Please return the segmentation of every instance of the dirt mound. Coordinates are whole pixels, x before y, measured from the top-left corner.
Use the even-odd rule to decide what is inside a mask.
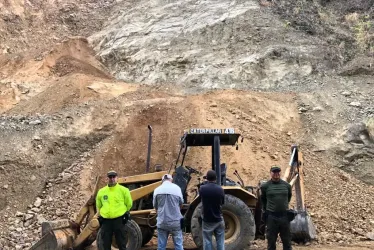
[[[7,112],[10,114],[37,114],[35,113],[52,114],[75,105],[86,104],[104,99],[110,99],[124,93],[134,91],[138,87],[131,85],[127,85],[124,83],[109,82],[107,78],[96,78],[81,74],[77,74],[53,80],[48,84],[49,86],[42,92],[31,99],[23,101]],[[52,98],[53,103],[49,103]]]
[[[12,247],[20,243],[17,228],[21,228],[28,236],[27,244],[36,240],[41,218],[49,220],[74,216],[82,202],[89,196],[96,176],[104,176],[109,169],[115,169],[123,176],[139,174],[145,171],[148,125],[152,125],[154,130],[151,165],[160,163],[166,171],[172,165],[178,150],[178,143],[184,129],[195,127],[233,127],[242,133],[244,140],[239,146],[238,152],[234,147],[223,147],[221,158],[228,166],[228,176],[236,181],[233,171],[238,170],[246,183],[250,185],[257,185],[258,181],[268,178],[268,172],[271,165],[277,164],[285,168],[288,163],[291,145],[298,142],[304,132],[293,95],[265,93],[255,93],[243,91],[213,91],[205,94],[181,96],[159,91],[150,92],[147,87],[124,93],[119,96],[79,105],[71,103],[62,108],[58,105],[59,114],[48,120],[40,119],[41,124],[34,120],[22,118],[23,124],[33,124],[34,130],[25,130],[24,125],[17,125],[23,131],[24,139],[34,137],[31,144],[23,144],[26,151],[31,146],[38,156],[38,164],[54,163],[58,156],[60,175],[56,172],[47,179],[43,178],[47,186],[42,190],[43,185],[34,185],[36,189],[31,196],[25,189],[21,192],[17,189],[12,191],[16,195],[28,194],[27,204],[33,204],[32,198],[36,193],[41,204],[33,217],[23,220],[14,219],[10,208],[15,202],[8,199],[6,191],[0,194],[5,197],[6,202],[1,212],[12,218],[4,225],[11,225],[9,234],[3,235],[13,240],[5,246]],[[301,144],[301,149],[304,153],[307,194],[307,205],[317,226],[320,243],[331,242],[351,243],[363,237],[371,228],[373,202],[370,198],[374,193],[374,189],[358,181],[341,171],[330,167],[325,160],[309,150],[309,144]],[[210,168],[211,155],[208,149],[194,148],[189,151],[185,164],[196,168],[204,173]],[[194,196],[198,176],[195,176],[189,188],[190,199]],[[10,171],[22,162],[15,161],[13,168],[10,162],[2,162],[4,168]],[[68,197],[75,197],[76,201],[67,203],[63,202]],[[32,171],[28,165],[24,165],[23,173]],[[44,111],[41,106],[39,111],[34,107],[30,107],[30,111],[35,112]],[[355,205],[354,200],[366,201],[363,205]],[[39,174],[32,172],[27,176],[34,175],[39,181]],[[17,210],[25,211],[23,207],[16,203]],[[5,125],[10,128],[15,125],[8,122]],[[27,213],[34,209],[36,205],[32,205]],[[26,105],[20,110],[25,110],[30,106]],[[70,161],[61,161],[68,156]],[[50,155],[48,161],[43,155]],[[355,216],[351,215],[351,211],[355,211]],[[1,152],[9,152],[8,148]]]
[[[62,76],[73,73],[80,73],[88,75],[92,75],[100,77],[109,78],[113,78],[108,74],[107,74],[104,66],[100,62],[95,59],[94,55],[94,51],[89,47],[88,42],[85,38],[72,38],[55,47],[43,60],[43,64],[40,70],[46,72],[50,72],[58,76]]]
[[[33,106],[41,112],[49,112],[53,110],[57,110],[62,107],[67,103],[71,104],[76,100],[80,100],[74,103],[88,101],[94,97],[98,99],[99,95],[93,89],[89,89],[89,85],[95,82],[107,82],[112,78],[107,72],[104,66],[95,59],[93,50],[89,47],[86,38],[76,37],[67,40],[57,45],[42,58],[27,60],[27,58],[13,58],[9,56],[4,56],[0,57],[0,74],[4,77],[1,81],[2,94],[4,97],[0,102],[0,111],[6,111],[21,101],[25,100],[16,110],[20,111],[27,105],[31,107],[23,110],[31,111]],[[54,101],[54,105],[40,109],[44,103],[48,103],[51,97]],[[34,103],[26,101],[38,95],[38,99]],[[118,93],[120,93],[121,88],[119,85]],[[81,74],[75,78],[74,74]],[[88,76],[95,76],[95,80]],[[67,88],[61,87],[62,83]],[[63,76],[68,76],[65,78],[59,78]]]
[[[240,153],[234,154],[235,148],[223,148],[222,158],[226,160],[229,167],[231,166],[230,177],[235,168],[243,172],[243,179],[251,182],[252,185],[257,185],[257,181],[262,178],[266,178],[269,167],[273,161],[280,161],[284,166],[288,159],[288,147],[291,143],[290,135],[297,134],[298,130],[297,114],[293,113],[294,107],[290,99],[283,98],[282,110],[272,110],[273,105],[279,102],[276,95],[261,95],[234,92],[215,92],[204,95],[191,96],[178,99],[166,99],[158,98],[143,107],[141,112],[134,117],[133,114],[124,131],[119,131],[101,157],[99,170],[104,173],[111,168],[118,168],[123,175],[132,175],[144,172],[147,143],[147,124],[153,125],[154,137],[152,160],[153,164],[159,163],[163,165],[165,170],[169,168],[173,160],[175,160],[178,147],[178,141],[183,134],[183,130],[193,127],[233,127],[242,132],[245,139],[241,150],[246,153],[241,158]],[[210,168],[210,155],[208,149],[191,149],[191,155],[187,160],[186,164],[195,167],[203,172]],[[161,101],[172,103],[166,104],[156,104]],[[236,102],[245,107],[239,107]],[[273,140],[279,138],[279,143]],[[262,111],[267,110],[266,116]],[[200,107],[207,107],[203,111]]]

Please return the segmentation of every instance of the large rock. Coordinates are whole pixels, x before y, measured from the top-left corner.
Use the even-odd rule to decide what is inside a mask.
[[[341,168],[351,173],[361,180],[369,184],[374,185],[374,175],[373,171],[374,165],[374,140],[370,130],[368,125],[362,122],[350,125],[345,131],[343,135],[344,143],[335,148],[336,155],[342,156],[341,161],[343,165]]]
[[[346,131],[344,137],[346,142],[351,143],[361,143],[365,145],[370,145],[374,143],[373,137],[372,136],[369,132],[367,125],[365,123],[361,122],[362,123],[357,123],[350,126]]]

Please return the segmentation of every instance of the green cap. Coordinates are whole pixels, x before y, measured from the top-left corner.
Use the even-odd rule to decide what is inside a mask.
[[[281,170],[282,169],[278,166],[272,166],[270,169],[271,172],[280,172]]]

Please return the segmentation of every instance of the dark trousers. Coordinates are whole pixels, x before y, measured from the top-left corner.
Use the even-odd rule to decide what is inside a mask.
[[[123,224],[123,216],[113,219],[103,219],[101,227],[102,238],[104,247],[104,250],[111,250],[112,239],[113,235],[114,234],[119,250],[126,250],[127,237],[125,229],[125,224]]]
[[[272,215],[268,215],[267,218],[267,224],[266,222],[267,227],[266,231],[268,244],[268,250],[275,250],[276,248],[276,243],[278,235],[279,233],[283,244],[283,250],[292,250],[291,241],[290,223],[287,217],[288,216],[283,216],[277,217]]]

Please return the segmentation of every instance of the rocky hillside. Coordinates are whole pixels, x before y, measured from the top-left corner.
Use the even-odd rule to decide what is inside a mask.
[[[228,148],[222,154],[230,169],[239,171],[247,184],[256,185],[259,180],[267,178],[269,165],[277,164],[286,168],[289,158],[289,146],[294,143],[299,144],[305,157],[305,176],[308,208],[317,227],[318,239],[312,246],[329,244],[328,249],[341,249],[337,245],[346,246],[374,238],[374,186],[374,121],[373,0],[276,0],[272,1],[242,0],[203,1],[189,0],[161,1],[89,0],[39,1],[0,0],[0,188],[0,249],[26,249],[40,237],[41,221],[74,217],[80,206],[90,195],[96,178],[115,167],[122,176],[143,173],[145,167],[148,123],[154,127],[154,144],[151,161],[168,168],[177,154],[179,138],[184,129],[195,127],[235,127],[245,138],[238,151]],[[190,165],[205,172],[209,167],[210,155],[208,151],[191,151]],[[261,248],[263,243],[256,242],[251,249]],[[194,194],[193,182],[189,192]],[[369,244],[361,247],[372,248]]]
[[[151,1],[125,2],[121,10],[108,21],[103,30],[88,38],[100,59],[118,79],[149,84],[173,83],[184,88],[186,93],[215,88],[230,88],[269,91],[294,92],[298,93],[299,110],[303,115],[304,126],[309,127],[302,141],[313,143],[315,151],[323,152],[328,151],[326,157],[336,158],[335,165],[352,173],[368,183],[374,183],[372,174],[373,150],[372,138],[354,145],[342,135],[351,126],[364,126],[361,133],[366,134],[372,129],[371,120],[374,114],[374,77],[373,56],[374,51],[373,22],[373,1],[275,1],[271,4],[259,5],[257,1],[198,1],[190,0],[169,2]]]

